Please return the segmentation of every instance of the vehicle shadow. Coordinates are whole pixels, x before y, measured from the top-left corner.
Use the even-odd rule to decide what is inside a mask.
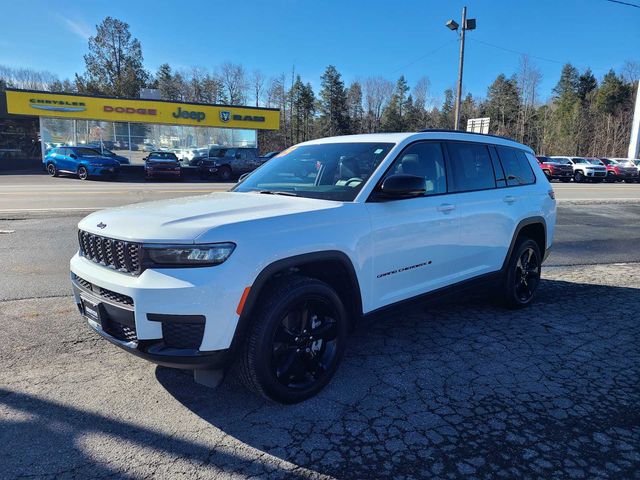
[[[195,384],[184,373],[158,367],[156,377],[171,395],[204,420],[255,449],[316,472],[342,478],[479,475],[526,476],[569,475],[572,468],[589,476],[615,465],[617,478],[631,476],[639,458],[612,445],[632,445],[640,432],[640,387],[637,380],[640,373],[640,323],[635,320],[640,309],[640,293],[637,289],[549,280],[542,281],[536,306],[512,312],[486,303],[486,294],[406,309],[359,325],[335,379],[316,397],[298,405],[284,406],[256,398],[230,377],[216,391]],[[602,437],[609,443],[603,449]]]
[[[140,478],[140,468],[149,476],[160,475],[172,466],[185,464],[200,476],[249,476],[283,478],[303,478],[324,475],[340,478],[453,477],[633,478],[640,466],[636,442],[640,433],[640,354],[639,289],[551,280],[544,280],[535,307],[512,312],[487,304],[483,296],[468,296],[448,302],[405,309],[359,325],[351,339],[347,355],[335,379],[316,397],[298,405],[284,406],[265,401],[246,391],[230,378],[216,391],[194,384],[187,373],[158,367],[155,376],[168,393],[211,426],[211,433],[227,435],[206,445],[206,433],[194,440],[191,424],[170,433],[143,426],[138,422],[92,412],[0,387],[0,479],[25,476],[94,478],[103,477]],[[96,436],[109,457],[103,461],[89,445]],[[153,403],[146,408],[163,408]]]

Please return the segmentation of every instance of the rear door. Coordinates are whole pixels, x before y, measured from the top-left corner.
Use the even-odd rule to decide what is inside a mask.
[[[412,144],[400,153],[385,175],[408,174],[425,177],[426,193],[423,197],[392,200],[377,199],[373,197],[366,204],[371,217],[373,250],[372,302],[374,309],[419,295],[454,282],[460,268],[458,243],[460,238],[458,213],[455,199],[447,195],[447,175],[443,148],[440,142],[421,141]]]
[[[449,190],[454,193],[460,217],[460,259],[461,263],[459,279],[464,280],[500,269],[509,244],[513,225],[513,221],[507,211],[507,200],[499,187],[506,184],[501,168],[492,155],[491,146],[481,143],[448,141],[446,145],[448,154]]]

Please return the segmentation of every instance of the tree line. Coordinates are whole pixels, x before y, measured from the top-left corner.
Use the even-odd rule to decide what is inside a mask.
[[[260,131],[259,140],[262,150],[279,150],[299,142],[324,136],[381,132],[414,131],[426,128],[454,128],[454,89],[446,89],[440,99],[431,95],[429,79],[423,76],[411,88],[403,74],[394,82],[379,76],[356,80],[347,85],[335,66],[329,64],[320,79],[319,90],[315,93],[311,83],[293,71],[268,78],[259,70],[247,71],[242,64],[226,62],[213,69],[197,67],[177,71],[166,62],[154,73],[144,67],[141,43],[130,33],[129,24],[108,16],[96,28],[96,35],[89,38],[84,73],[75,75],[74,80],[61,80],[53,73],[0,66],[0,86],[127,97],[138,97],[142,88],[157,88],[163,99],[176,101],[258,106],[280,109],[282,127],[277,131]],[[620,72],[610,70],[599,81],[589,68],[581,70],[569,63],[563,66],[551,97],[541,102],[539,90],[543,75],[527,56],[523,56],[516,72],[510,76],[500,73],[488,88],[486,98],[477,98],[467,93],[461,102],[461,126],[465,126],[469,118],[491,117],[490,133],[507,136],[529,145],[539,154],[560,154],[586,156],[626,156],[640,67],[637,62],[627,62]]]

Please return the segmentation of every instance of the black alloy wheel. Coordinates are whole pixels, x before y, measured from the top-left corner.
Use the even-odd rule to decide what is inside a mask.
[[[530,304],[534,297],[537,289],[540,283],[542,258],[540,248],[535,241],[525,236],[520,236],[517,240],[507,264],[503,272],[502,285],[496,296],[500,303],[506,307],[514,309],[522,308]]]
[[[532,298],[536,290],[540,280],[540,275],[541,271],[538,256],[532,247],[528,247],[520,255],[516,264],[516,270],[514,278],[515,286],[515,292],[519,301],[527,304]]]
[[[271,400],[288,404],[300,402],[314,396],[328,384],[337,369],[345,350],[349,319],[340,297],[329,285],[317,279],[298,275],[290,275],[271,281],[260,294],[259,300],[250,313],[251,322],[237,365],[240,378],[248,388]]]
[[[53,163],[49,163],[48,165],[47,163],[47,171],[50,176],[54,177],[58,176],[58,171],[56,167]]]
[[[337,313],[327,300],[321,297],[308,297],[292,307],[282,319],[275,331],[272,340],[272,355],[270,365],[271,372],[278,382],[289,389],[301,391],[306,390],[323,377],[335,362],[337,357]]]
[[[226,182],[230,180],[232,176],[232,172],[230,168],[226,166],[222,166],[218,171],[217,174],[220,180],[224,181]]]

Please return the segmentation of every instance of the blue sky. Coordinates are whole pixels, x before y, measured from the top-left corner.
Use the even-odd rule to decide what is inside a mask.
[[[517,69],[520,56],[517,52],[525,52],[543,73],[541,97],[546,99],[557,80],[562,64],[569,61],[581,69],[590,66],[599,79],[609,68],[620,69],[626,60],[640,61],[640,9],[601,0],[483,0],[339,1],[333,0],[135,1],[5,0],[1,5],[4,20],[0,35],[0,64],[49,70],[64,78],[83,71],[83,55],[86,51],[87,38],[104,16],[111,15],[129,23],[132,32],[142,43],[146,66],[153,72],[164,61],[179,69],[195,66],[211,68],[225,61],[242,63],[248,71],[259,69],[269,76],[294,69],[317,90],[321,73],[328,64],[334,64],[347,82],[379,74],[394,81],[403,73],[412,86],[423,74],[431,80],[432,96],[440,97],[444,89],[454,86],[457,70],[457,36],[443,25],[450,17],[459,21],[462,5],[468,5],[469,17],[477,18],[478,28],[467,36],[464,88],[475,96],[485,97],[488,86],[499,73],[513,74]]]

